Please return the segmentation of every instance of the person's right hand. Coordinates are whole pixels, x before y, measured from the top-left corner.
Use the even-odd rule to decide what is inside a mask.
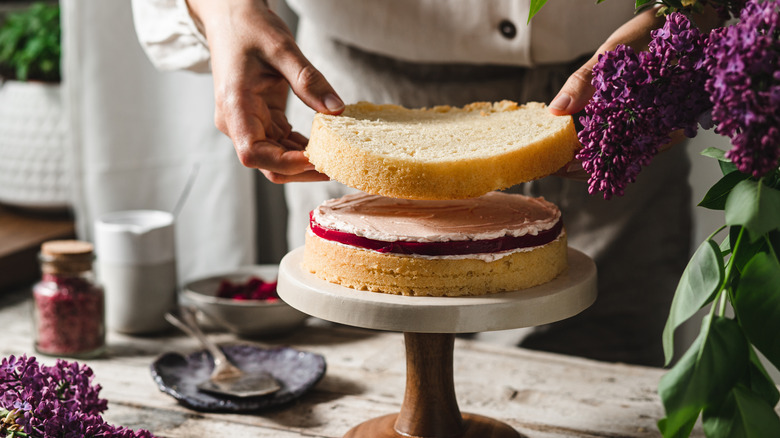
[[[299,133],[293,131],[285,116],[286,102],[289,86],[303,102],[316,111],[328,114],[337,114],[343,111],[344,104],[324,77],[301,53],[291,32],[280,18],[270,10],[263,0],[187,0],[194,19],[205,33],[211,54],[215,99],[215,123],[218,129],[230,137],[240,160],[244,166],[260,169],[269,180],[275,183],[328,180],[327,176],[316,171],[303,154],[307,139]]]

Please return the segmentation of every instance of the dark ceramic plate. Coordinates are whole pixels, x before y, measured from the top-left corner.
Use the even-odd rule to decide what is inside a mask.
[[[324,358],[320,355],[284,347],[272,349],[266,349],[244,344],[221,346],[228,359],[242,370],[251,371],[262,370],[271,373],[280,383],[282,388],[274,393],[258,397],[238,398],[211,394],[198,390],[197,385],[208,378],[213,368],[212,356],[204,350],[185,356],[175,353],[166,353],[159,357],[151,366],[151,373],[160,390],[172,396],[184,405],[196,410],[218,412],[237,412],[256,411],[282,405],[298,398],[317,383],[325,373],[326,367]]]

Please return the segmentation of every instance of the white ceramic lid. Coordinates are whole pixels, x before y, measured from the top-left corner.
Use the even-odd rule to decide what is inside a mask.
[[[95,244],[97,261],[104,263],[147,265],[171,261],[175,258],[174,231],[174,216],[169,212],[153,210],[129,210],[109,213],[99,217],[95,224]]]

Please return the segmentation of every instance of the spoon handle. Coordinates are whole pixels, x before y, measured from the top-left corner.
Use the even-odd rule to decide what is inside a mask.
[[[165,314],[165,319],[170,323],[191,336],[199,340],[202,345],[210,352],[213,358],[216,368],[223,363],[229,363],[225,355],[214,343],[210,341],[200,329],[195,320],[194,314],[192,310],[186,307],[181,307],[181,317],[169,312]]]

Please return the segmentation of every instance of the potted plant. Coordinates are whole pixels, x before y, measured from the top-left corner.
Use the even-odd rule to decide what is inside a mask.
[[[60,65],[61,43],[60,12],[58,3],[35,3],[24,9],[9,13],[0,20],[0,203],[20,207],[43,209],[67,209],[70,205],[70,181],[66,148],[66,121],[63,108]]]

